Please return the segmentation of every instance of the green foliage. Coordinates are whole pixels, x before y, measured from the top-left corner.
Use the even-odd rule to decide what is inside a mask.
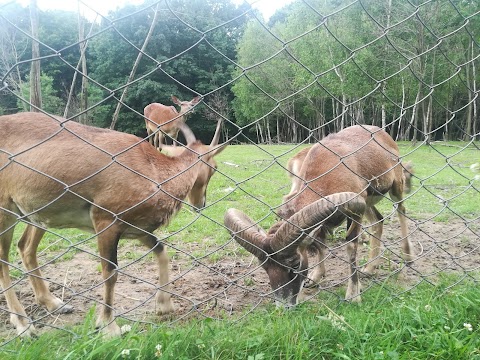
[[[243,75],[233,88],[235,95],[234,109],[240,125],[251,124],[277,105],[297,122],[287,121],[277,139],[285,138],[290,142],[298,142],[306,137],[306,132],[299,139],[295,136],[303,124],[310,128],[322,126],[326,122],[332,121],[335,129],[343,128],[344,115],[346,111],[348,121],[380,125],[382,112],[385,111],[386,123],[392,122],[393,133],[398,132],[401,139],[419,138],[416,130],[399,123],[399,116],[414,120],[414,124],[430,139],[459,136],[469,138],[473,133],[472,124],[467,120],[472,107],[465,107],[465,99],[472,97],[468,84],[479,80],[478,72],[474,75],[471,66],[478,46],[474,45],[480,30],[480,21],[474,21],[461,31],[466,14],[475,12],[473,3],[460,1],[427,3],[417,9],[411,4],[398,1],[388,2],[368,1],[360,3],[315,0],[308,3],[294,2],[272,18],[267,29],[252,20],[241,39],[238,49],[239,62],[245,69],[237,70],[235,75]],[[274,111],[261,124],[273,124],[279,114]],[[445,127],[446,118],[452,120],[450,111],[458,111],[452,122],[457,128]],[[458,77],[458,64],[464,64]],[[351,110],[347,112],[343,107],[348,104]],[[429,98],[430,86],[434,94]],[[458,130],[463,126],[466,134]],[[417,10],[416,16],[410,16]],[[273,126],[272,131],[279,130]],[[290,132],[292,126],[296,131]]]
[[[58,114],[63,112],[63,108],[64,104],[61,98],[56,96],[56,92],[53,85],[54,79],[48,75],[42,74],[40,80],[41,84],[42,100],[42,109],[47,112],[53,114]],[[30,98],[30,88],[29,81],[28,76],[25,82],[20,89],[23,99],[18,99],[17,103],[18,109],[26,106],[28,110],[28,102]]]
[[[0,91],[0,113],[13,113],[17,111],[17,99],[14,94],[19,92],[19,88],[24,77],[28,74],[29,68],[25,66],[14,67],[17,62],[24,59],[25,55],[28,51],[30,45],[29,38],[21,32],[23,31],[28,32],[30,23],[28,10],[24,8],[17,3],[12,3],[8,6],[0,6],[0,14],[4,16],[0,18],[0,54],[1,59],[0,64],[0,89],[7,83],[11,92],[7,91]],[[12,27],[9,22],[14,20],[15,25],[22,31],[19,31]]]
[[[245,5],[237,7],[228,0],[214,1],[180,1],[170,2],[161,9],[156,27],[137,71],[136,82],[129,87],[125,102],[130,109],[123,106],[117,126],[118,130],[144,135],[144,120],[130,108],[142,114],[145,106],[155,101],[171,105],[170,95],[175,95],[184,99],[189,99],[198,93],[205,94],[211,92],[229,81],[236,56],[236,45],[242,31],[245,18],[239,16],[244,10]],[[110,126],[113,113],[117,103],[112,94],[119,98],[151,23],[156,2],[151,1],[149,7],[145,4],[136,6],[128,5],[113,11],[99,24],[82,19],[86,35],[92,29],[87,45],[86,57],[89,77],[88,104],[96,107],[87,113],[87,122],[106,127]],[[70,87],[80,55],[78,40],[78,17],[76,13],[59,11],[40,12],[39,20],[42,62],[42,72],[49,80],[44,96],[48,112],[54,110],[56,114],[63,114]],[[0,63],[18,67],[18,87],[24,82],[28,82],[30,43],[29,37],[20,38],[17,28],[29,31],[28,9],[6,5],[0,8],[0,14],[8,18],[11,23],[1,20],[0,47],[3,53],[15,55],[17,49],[23,51]],[[192,127],[199,139],[210,139],[210,121],[206,121],[201,111],[191,115]],[[70,115],[74,115],[80,110],[76,103],[81,83],[77,78]],[[11,110],[10,100],[2,94],[0,108]],[[230,102],[232,98],[229,85],[223,91]],[[204,102],[214,101],[214,98],[205,97]],[[0,77],[7,70],[0,67]],[[110,20],[116,20],[113,27]],[[171,9],[164,12],[165,6]],[[9,38],[13,41],[1,41]]]
[[[168,105],[173,105],[169,96],[174,95],[184,99],[190,98],[196,95],[187,89],[191,88],[200,93],[207,93],[228,82],[233,65],[228,59],[235,59],[235,51],[236,41],[242,29],[242,19],[229,22],[219,27],[218,26],[238,15],[240,11],[228,1],[187,1],[172,1],[169,6],[176,12],[161,11],[153,34],[137,72],[139,81],[130,86],[125,103],[142,114],[145,106],[153,102],[159,102]],[[90,51],[93,59],[93,67],[92,77],[108,89],[113,90],[119,96],[132,67],[138,52],[149,29],[153,7],[140,12],[135,16],[126,16],[116,23],[115,29],[109,29],[93,39]],[[125,109],[118,124],[118,129],[122,131],[137,132],[144,128],[144,123],[139,116]],[[192,128],[200,139],[204,136],[202,124],[205,120],[198,113],[190,116]],[[109,14],[113,18],[122,16],[144,8],[131,6]],[[149,74],[149,77],[142,78],[142,74]],[[112,103],[112,109],[116,104]]]
[[[157,102],[171,105],[170,95],[191,99],[196,93],[206,94],[204,101],[209,107],[216,105],[215,91],[222,87],[221,93],[233,108],[224,112],[230,121],[229,128],[253,141],[302,142],[310,133],[308,129],[320,128],[318,137],[356,122],[383,125],[400,139],[422,140],[422,132],[428,140],[470,138],[474,135],[473,99],[480,72],[475,69],[478,46],[475,40],[480,32],[480,26],[473,1],[428,2],[417,5],[396,1],[388,2],[368,1],[362,2],[313,0],[308,3],[294,2],[281,9],[266,23],[259,22],[259,13],[244,13],[248,5],[237,6],[229,0],[176,0],[164,4],[151,39],[136,72],[135,82],[130,85],[117,124],[117,130],[144,135],[143,109],[148,103]],[[127,5],[111,12],[101,23],[92,23],[82,18],[85,33],[91,31],[87,46],[87,72],[89,76],[88,105],[96,108],[88,112],[86,122],[106,127],[110,126],[113,113],[150,26],[157,2],[148,1],[140,5]],[[45,97],[49,108],[62,114],[79,58],[78,18],[75,13],[60,11],[40,12],[40,34],[43,74],[51,79],[51,88]],[[0,112],[15,112],[18,101],[14,97],[28,80],[31,39],[18,30],[29,32],[28,10],[14,4],[0,7],[0,48],[2,56],[0,75],[5,73],[11,92],[4,92],[0,98]],[[201,140],[208,139],[212,114],[205,108],[190,116],[191,127]],[[80,81],[76,80],[69,117],[81,111],[79,103]]]

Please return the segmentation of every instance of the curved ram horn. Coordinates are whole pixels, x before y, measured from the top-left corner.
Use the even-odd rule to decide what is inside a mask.
[[[322,223],[329,227],[334,227],[339,225],[347,216],[356,217],[361,217],[365,211],[366,207],[364,199],[357,194],[352,192],[343,192],[331,195],[312,203],[293,215],[281,225],[275,233],[269,237],[270,248],[275,252],[294,252],[305,236],[307,234]]]
[[[239,210],[231,208],[224,214],[224,223],[236,241],[243,247],[258,258],[263,259],[266,254],[264,250],[264,247],[266,235],[265,231],[253,222],[249,217]]]
[[[185,123],[181,122],[179,126],[180,131],[181,131],[185,138],[187,145],[190,144],[194,143],[196,140],[196,138],[193,132]]]

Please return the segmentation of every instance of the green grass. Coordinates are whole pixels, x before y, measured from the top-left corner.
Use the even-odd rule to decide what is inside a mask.
[[[64,331],[50,331],[42,335],[39,339],[22,341],[17,339],[5,346],[0,354],[3,360],[18,359],[153,359],[157,358],[168,359],[390,359],[480,359],[480,288],[467,281],[452,290],[447,290],[443,283],[434,287],[425,283],[399,297],[385,299],[384,290],[379,285],[366,293],[362,305],[355,305],[336,301],[307,303],[290,310],[279,309],[269,306],[258,309],[237,322],[212,320],[193,320],[174,326],[159,325],[154,327],[137,324],[120,339],[105,340],[91,332],[94,325],[93,311],[89,312],[85,326],[75,328],[76,336]],[[467,323],[473,328],[470,332]]]
[[[413,162],[415,169],[415,175],[413,192],[407,203],[408,212],[413,218],[424,219],[435,215],[434,219],[438,221],[445,221],[460,216],[469,219],[475,218],[478,214],[478,208],[480,184],[476,183],[475,188],[471,187],[474,175],[469,168],[473,163],[480,161],[480,153],[477,147],[460,142],[451,142],[447,143],[434,143],[430,146],[415,147],[408,143],[400,143],[400,152],[405,155],[405,159]]]
[[[261,307],[237,321],[229,320],[195,319],[171,326],[159,324],[155,326],[138,324],[120,339],[105,341],[93,332],[95,322],[93,308],[82,326],[66,329],[71,331],[47,331],[34,341],[16,339],[0,348],[0,359],[155,359],[156,345],[161,345],[162,359],[437,359],[480,359],[479,325],[480,321],[480,287],[465,280],[451,290],[445,290],[445,284],[452,284],[457,280],[451,278],[436,286],[424,283],[400,296],[391,295],[402,293],[394,279],[373,287],[363,295],[363,303],[357,306],[338,301],[345,289],[339,289],[339,296],[323,296],[289,311],[278,310],[271,306]],[[158,236],[172,243],[199,244],[193,255],[197,258],[222,246],[230,238],[222,226],[224,212],[231,207],[240,209],[267,228],[276,220],[272,212],[281,202],[282,196],[289,192],[290,183],[283,166],[300,149],[293,146],[257,146],[238,145],[228,147],[218,158],[218,172],[212,179],[207,196],[209,206],[200,215],[184,207],[168,227],[158,230]],[[480,159],[479,151],[472,146],[464,149],[465,144],[459,142],[445,144],[439,143],[415,148],[409,143],[400,143],[401,153],[415,165],[415,176],[412,192],[406,202],[408,214],[412,219],[433,219],[438,222],[461,218],[473,219],[479,216],[480,184],[472,182],[473,176],[468,167]],[[56,230],[48,235],[41,244],[41,263],[47,262],[62,250],[68,255],[56,261],[66,261],[78,251],[70,244],[81,244],[82,248],[96,249],[95,238],[76,230]],[[120,243],[120,261],[134,259],[144,251],[125,241]],[[211,261],[217,261],[225,256],[237,256],[246,252],[239,248],[233,254],[231,248],[220,249],[207,257]],[[379,209],[383,214],[392,213],[391,203],[382,200]],[[177,255],[171,248],[168,253],[174,263]],[[16,240],[21,236],[22,225],[15,232]],[[472,324],[473,332],[464,327],[464,323]],[[12,248],[12,262],[19,260]],[[130,349],[130,355],[122,355],[122,350]],[[244,281],[246,286],[252,280],[247,277]],[[389,287],[394,287],[396,291],[388,292]]]

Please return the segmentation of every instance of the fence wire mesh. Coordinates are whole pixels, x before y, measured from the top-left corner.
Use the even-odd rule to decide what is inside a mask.
[[[305,284],[298,302],[326,300],[330,298],[355,300],[359,295],[349,287],[360,275],[363,293],[380,284],[386,298],[398,297],[422,283],[436,284],[440,277],[449,276],[450,285],[478,280],[480,222],[478,168],[478,80],[480,13],[476,1],[332,1],[298,0],[280,10],[267,20],[248,3],[234,4],[227,1],[162,1],[122,7],[106,15],[96,11],[94,6],[78,0],[78,14],[40,12],[40,33],[33,31],[29,21],[36,16],[14,2],[0,6],[1,87],[0,110],[5,114],[33,110],[36,115],[0,116],[0,226],[2,285],[0,336],[3,344],[32,331],[60,330],[72,333],[95,305],[100,315],[100,327],[114,333],[112,309],[119,323],[174,324],[196,316],[232,321],[242,318],[286,292],[299,280]],[[285,212],[284,195],[297,212],[306,198],[323,198],[360,181],[358,194],[380,201],[377,207],[384,218],[368,210],[358,233],[342,225],[324,229],[342,210],[354,225],[361,221],[362,216],[343,207],[323,219],[324,226],[310,234],[320,220],[309,223],[285,218],[293,237],[285,246],[276,222]],[[147,133],[143,108],[154,101],[173,106],[170,94],[186,99],[201,96],[186,123],[207,146],[189,142],[190,131],[178,125],[194,154],[180,144],[162,146],[170,160],[148,144],[164,126]],[[403,195],[406,208],[406,231],[412,247],[412,262],[405,262],[402,254],[401,199],[391,186],[406,179],[413,185]],[[319,245],[323,259],[310,254],[308,266],[292,246],[301,238]],[[332,134],[359,124],[369,139],[359,143],[360,133],[347,134],[348,151],[339,150]],[[34,63],[40,64],[43,103],[33,99]],[[238,208],[253,220],[233,218],[233,236],[223,221],[229,208]],[[367,126],[378,126],[398,142],[400,154],[380,139],[379,130]],[[278,265],[290,277],[278,285],[267,270]],[[84,124],[138,134],[138,138],[108,131],[85,131]],[[287,161],[302,151],[311,167],[294,166]],[[175,309],[172,315],[154,315],[165,308],[170,293]],[[196,173],[205,175],[208,186],[206,202]],[[119,237],[138,237],[147,247],[130,240],[120,240],[117,255],[113,253]],[[217,122],[221,125],[221,142],[212,140]],[[168,280],[165,271],[164,245],[170,259]],[[9,246],[12,237],[22,250],[22,257]],[[352,264],[351,253],[358,239],[357,264]],[[36,243],[45,232],[38,249],[39,264],[34,259]],[[313,146],[327,150],[316,155],[306,150]],[[336,162],[325,171],[321,170],[332,155]],[[379,185],[383,178],[396,174],[388,185]],[[73,224],[94,233],[61,227]],[[372,276],[365,274],[374,261],[377,265]],[[35,42],[41,50],[37,56],[30,51]],[[293,181],[302,189],[288,193]],[[384,157],[390,158],[391,166],[381,167]],[[325,274],[314,273],[321,264],[325,267]],[[367,240],[381,237],[381,246]],[[43,289],[43,279],[55,298]],[[346,200],[326,199],[338,205]],[[178,124],[179,113],[169,123]],[[167,133],[168,144],[175,143]]]

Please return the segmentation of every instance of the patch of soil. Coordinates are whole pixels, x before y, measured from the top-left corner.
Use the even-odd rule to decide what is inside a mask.
[[[170,262],[171,291],[176,310],[174,314],[167,316],[155,316],[155,298],[158,275],[156,263],[151,255],[145,256],[146,252],[135,244],[124,241],[119,250],[120,268],[116,286],[114,303],[116,315],[127,320],[154,323],[163,322],[174,323],[193,316],[234,319],[247,315],[249,311],[271,301],[270,286],[265,272],[252,256],[228,255],[217,256],[220,260],[213,261],[212,257],[194,258],[191,254],[205,252],[212,254],[219,249],[207,248],[202,244],[171,244],[169,253],[173,247],[177,250]],[[406,267],[400,257],[400,229],[396,220],[385,224],[382,255],[384,259],[375,276],[371,277],[362,276],[363,292],[368,291],[371,285],[388,278],[386,290],[393,296],[424,281],[435,282],[439,273],[452,273],[475,277],[480,263],[480,223],[467,223],[458,220],[441,223],[430,221],[414,223],[410,221],[409,228],[410,236],[415,248],[416,260]],[[53,262],[41,257],[43,276],[47,279],[53,293],[75,308],[72,314],[51,314],[36,304],[31,288],[25,275],[15,282],[15,288],[20,300],[40,331],[84,323],[86,315],[94,305],[101,308],[103,287],[98,257],[93,250],[77,252],[70,260],[57,259]],[[345,247],[340,240],[332,240],[329,255],[326,261],[327,274],[319,287],[304,290],[303,301],[321,301],[323,294],[332,294],[340,298],[344,295],[349,274]],[[15,337],[15,331],[10,324],[5,297],[0,297],[0,306],[3,310],[0,314],[0,333],[5,341]],[[222,253],[238,254],[238,245],[231,240],[221,249]],[[368,258],[368,245],[359,245],[358,259],[361,264]],[[47,254],[50,259],[54,258],[53,254]],[[13,264],[19,268],[21,264]]]

